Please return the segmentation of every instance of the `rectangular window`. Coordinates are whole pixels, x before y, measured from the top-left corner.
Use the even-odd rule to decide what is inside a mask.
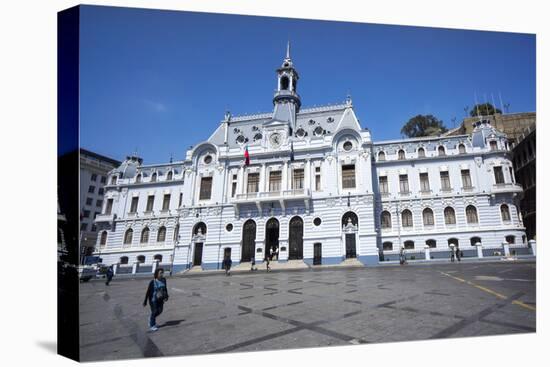
[[[385,194],[389,193],[388,181],[387,176],[380,176],[379,179],[379,186],[380,192]]]
[[[510,180],[513,184],[515,182],[514,178],[513,171],[512,167],[509,167],[509,170]]]
[[[103,195],[104,193],[104,188],[99,188],[98,193],[99,195]]]
[[[209,200],[211,197],[212,181],[212,177],[203,177],[201,180],[200,191],[199,200]]]
[[[80,230],[82,231],[86,231],[87,229],[87,223],[81,223]]]
[[[95,186],[91,185],[90,184],[88,191],[88,193],[94,193],[95,191]]]
[[[408,175],[404,174],[405,175],[399,175],[400,187],[400,193],[405,194],[409,193]]]
[[[171,195],[172,194],[165,194],[163,198],[163,201],[162,210],[165,211],[169,210]]]
[[[96,175],[95,173],[91,175],[91,179],[92,181],[96,181],[97,179],[97,173]]]
[[[83,213],[83,217],[85,218],[89,218],[90,214],[90,211],[88,210],[84,210]]]
[[[321,189],[321,167],[316,167],[315,170],[315,189],[316,191],[320,191]]]
[[[420,173],[420,190],[423,192],[428,192],[430,191],[429,178],[428,173]]]
[[[281,179],[282,181],[281,171],[271,171],[269,175],[269,191],[272,192],[276,192],[281,190]]]
[[[231,193],[231,197],[235,197],[236,193],[237,185],[237,175],[233,173],[232,178]]]
[[[96,207],[102,207],[103,203],[103,200],[97,200],[96,203]]]
[[[292,189],[303,189],[304,187],[304,170],[302,169],[294,169],[293,172]]]
[[[100,182],[103,184],[107,183],[106,182],[106,178],[107,180],[106,176],[101,176]]]
[[[259,173],[249,173],[248,175],[247,188],[247,193],[257,193],[259,190]]]
[[[107,202],[105,210],[105,214],[108,215],[110,215],[112,211],[113,201],[113,199],[108,199]]]
[[[440,173],[441,185],[441,189],[446,191],[451,190],[450,180],[448,171],[441,171]]]
[[[146,212],[152,212],[154,207],[154,195],[149,195],[147,199]]]
[[[499,167],[494,167],[494,171],[495,181],[496,184],[504,184],[504,178],[503,174],[502,167],[498,166]]]
[[[86,205],[92,205],[93,201],[93,198],[87,198],[86,201]]]
[[[355,165],[343,165],[342,168],[342,188],[345,189],[353,189],[356,187],[355,176]]]
[[[92,232],[96,232],[97,230],[97,226],[94,224],[92,224],[91,230]]]
[[[130,213],[136,213],[138,205],[139,197],[135,196],[137,197],[133,197],[131,202]]]
[[[471,178],[469,169],[463,169],[465,170],[461,170],[462,184],[464,189],[465,188],[471,188],[472,186]]]

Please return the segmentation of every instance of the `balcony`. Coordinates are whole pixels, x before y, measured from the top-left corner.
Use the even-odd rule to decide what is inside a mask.
[[[112,213],[108,214],[104,213],[102,214],[98,214],[95,218],[95,222],[112,222],[115,218],[115,214]]]
[[[491,192],[492,194],[509,193],[521,193],[523,190],[522,186],[518,184],[514,183],[501,183],[499,184],[494,184],[492,187]]]
[[[290,201],[303,200],[307,209],[309,209],[309,201],[311,198],[311,191],[308,189],[293,189],[289,190],[274,191],[262,192],[254,192],[239,194],[232,200],[238,210],[239,205],[253,203],[257,206],[259,211],[261,212],[261,207],[262,203],[278,201],[283,209],[286,207],[286,202]]]

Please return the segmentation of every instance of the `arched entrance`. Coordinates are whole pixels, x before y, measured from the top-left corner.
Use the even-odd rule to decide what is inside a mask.
[[[289,227],[289,260],[303,259],[303,221],[301,217],[295,216],[290,220]]]
[[[346,258],[356,258],[356,237],[358,230],[358,218],[356,214],[350,211],[345,213],[342,218],[342,230],[344,238],[345,246],[345,254]]]
[[[265,245],[266,243],[265,250],[266,255],[276,253],[274,254],[278,254],[279,240],[279,221],[275,218],[271,218],[266,222]]]
[[[250,262],[254,254],[255,249],[256,227],[256,223],[251,219],[246,221],[243,227],[242,247],[241,256],[241,262]]]
[[[193,244],[193,258],[192,265],[195,266],[201,265],[202,263],[203,246],[206,240],[206,236],[207,228],[206,224],[203,222],[197,222],[193,228],[192,242]]]

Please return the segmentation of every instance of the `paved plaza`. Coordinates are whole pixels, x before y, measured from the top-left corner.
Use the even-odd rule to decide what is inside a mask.
[[[253,273],[236,273],[228,277],[221,273],[178,276],[167,279],[170,297],[157,321],[161,329],[154,333],[148,332],[149,307],[143,308],[142,303],[149,278],[125,279],[115,278],[108,288],[101,280],[82,283],[80,301],[81,360],[85,361],[215,353],[335,346],[342,345],[536,332],[535,261],[497,261],[473,263],[423,264],[377,267],[267,272],[263,270]]]

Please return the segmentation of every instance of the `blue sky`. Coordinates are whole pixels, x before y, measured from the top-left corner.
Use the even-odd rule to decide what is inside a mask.
[[[81,147],[121,160],[136,150],[146,164],[167,162],[172,155],[175,160],[182,159],[188,147],[208,138],[218,125],[227,108],[235,115],[271,111],[276,79],[275,69],[282,63],[288,38],[292,45],[291,56],[300,76],[298,87],[303,107],[343,102],[349,91],[361,125],[370,129],[375,141],[399,138],[402,125],[416,114],[432,114],[443,120],[447,127],[453,127],[452,117],[458,124],[465,115],[464,108],[473,106],[475,93],[479,103],[494,100],[500,108],[499,93],[511,112],[536,111],[535,36],[528,34],[489,32],[338,22],[106,7],[83,6],[81,14],[80,73]]]

